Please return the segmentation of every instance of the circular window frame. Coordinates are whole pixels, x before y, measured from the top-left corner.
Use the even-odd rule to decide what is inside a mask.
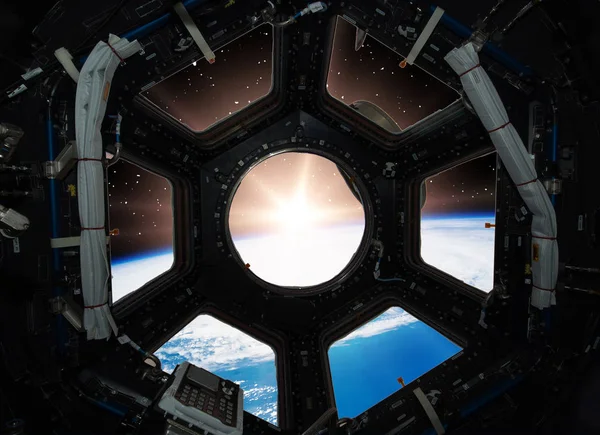
[[[333,145],[327,144],[322,140],[318,140],[319,148],[305,143],[301,145],[292,142],[265,144],[260,148],[261,152],[248,155],[245,160],[240,160],[236,167],[238,171],[234,174],[226,196],[223,224],[226,242],[229,249],[230,255],[245,272],[248,277],[263,288],[270,291],[287,296],[309,296],[333,290],[339,287],[358,270],[370,251],[375,227],[375,214],[369,190],[359,173],[353,166],[348,153],[336,156],[334,152],[337,147],[332,150]],[[230,210],[233,200],[242,181],[257,165],[274,156],[290,152],[314,154],[327,159],[335,164],[353,180],[358,190],[359,198],[363,207],[365,222],[362,238],[356,251],[346,266],[331,279],[320,284],[305,287],[287,286],[280,286],[264,280],[247,268],[232,239],[229,227],[229,218]]]

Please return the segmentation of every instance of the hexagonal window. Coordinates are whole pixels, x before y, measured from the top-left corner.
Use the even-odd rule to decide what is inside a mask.
[[[459,165],[426,178],[421,189],[421,256],[424,262],[484,292],[493,290],[494,281],[496,186],[496,154],[493,153]]]
[[[170,373],[182,362],[188,361],[238,385],[244,390],[244,410],[275,425],[278,425],[278,389],[276,373],[275,353],[272,348],[241,331],[207,314],[202,314],[197,317],[157,350],[155,354],[161,361],[163,370]]]
[[[362,40],[357,27],[338,16],[331,53],[326,88],[330,96],[350,107],[392,133],[398,133],[437,111],[445,108],[458,99],[459,95],[456,91],[415,65],[402,68],[398,65],[405,59],[382,43],[367,34],[366,39]]]
[[[146,284],[171,269],[174,261],[173,243],[174,239],[172,185],[166,178],[142,168],[122,158],[108,169],[109,221],[111,231],[116,234],[111,237],[110,249],[111,255],[112,295],[113,303]]]
[[[297,288],[316,286],[336,278],[355,258],[365,234],[365,212],[357,184],[343,169],[331,160],[316,154],[297,152],[284,152],[270,157],[258,163],[246,173],[235,191],[229,212],[229,230],[232,242],[242,262],[250,272],[264,282],[282,287]]]
[[[203,132],[225,119],[243,110],[269,94],[272,90],[273,76],[273,30],[271,25],[264,24],[243,35],[216,52],[216,61],[212,65],[203,59],[197,60],[190,65],[141,93],[143,97],[147,99],[163,112],[195,132]]]
[[[355,417],[389,396],[401,388],[399,377],[407,385],[463,349],[432,328],[398,307],[392,307],[373,319],[331,345],[328,352],[329,363],[336,405],[340,417]]]

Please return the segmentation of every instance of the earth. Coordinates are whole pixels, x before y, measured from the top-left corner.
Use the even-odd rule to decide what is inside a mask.
[[[406,384],[460,351],[459,347],[425,324],[398,307],[393,307],[337,342],[329,350],[328,355],[339,416],[354,417],[402,387],[397,380],[401,376]],[[275,354],[269,346],[209,315],[200,315],[160,348],[156,353],[168,373],[185,360],[239,384],[244,391],[244,409],[276,426],[278,422]],[[252,270],[262,278],[281,285],[311,285],[332,278],[351,258],[362,235],[363,226],[335,228],[310,240],[287,240],[296,244],[293,252],[308,255],[301,268],[297,261],[278,249],[282,241],[246,239],[235,243],[243,258],[252,258]],[[494,223],[493,217],[471,217],[424,219],[421,226],[422,258],[425,262],[487,293],[493,288],[494,264],[494,228],[486,229],[485,222]],[[172,268],[174,254],[170,251],[112,263],[114,302]]]

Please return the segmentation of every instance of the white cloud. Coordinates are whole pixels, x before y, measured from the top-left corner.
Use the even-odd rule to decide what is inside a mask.
[[[167,271],[171,269],[174,259],[173,253],[167,253],[150,257],[112,265],[111,269],[112,279],[112,295],[113,303],[130,293],[138,289],[150,281]]]
[[[201,315],[185,327],[160,349],[156,353],[160,359],[168,361],[167,354],[178,354],[185,360],[189,361],[210,371],[223,370],[231,370],[239,367],[254,365],[262,362],[275,361],[274,351],[267,345],[228,325],[208,315]],[[165,369],[170,368],[167,362]]]
[[[398,307],[392,307],[368,323],[362,326],[336,342],[333,346],[347,345],[349,341],[359,338],[365,338],[374,336],[397,329],[397,328],[411,324],[419,321],[419,320],[405,311]]]
[[[492,291],[494,278],[494,240],[495,232],[493,228],[486,229],[484,225],[491,220],[482,218],[464,219],[441,219],[423,220],[421,224],[421,257],[428,264],[472,286],[487,292]]]

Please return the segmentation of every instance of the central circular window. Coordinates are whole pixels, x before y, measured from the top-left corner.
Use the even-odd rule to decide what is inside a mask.
[[[355,261],[365,234],[365,209],[360,189],[355,176],[350,176],[343,166],[317,154],[302,152],[282,152],[262,160],[243,175],[233,196],[228,215],[229,235],[241,262],[246,269],[261,280],[274,286],[299,288],[319,286],[345,274]]]

